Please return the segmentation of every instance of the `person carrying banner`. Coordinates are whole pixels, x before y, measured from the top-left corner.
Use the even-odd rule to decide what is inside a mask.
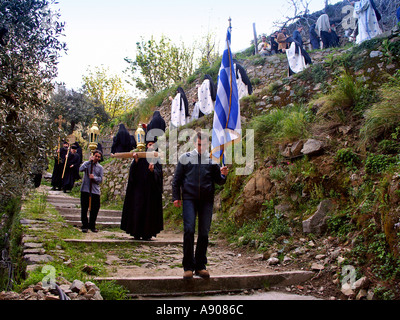
[[[173,205],[178,208],[183,206],[184,237],[183,242],[183,259],[182,263],[184,270],[184,279],[189,279],[193,278],[193,271],[198,276],[205,278],[210,278],[209,272],[206,268],[207,260],[206,254],[208,245],[208,236],[211,224],[214,200],[215,183],[222,185],[226,182],[226,177],[229,169],[225,166],[221,168],[220,166],[211,160],[208,151],[209,141],[209,137],[203,133],[198,132],[195,138],[196,147],[193,151],[183,154],[180,158],[174,174],[172,185],[173,191]],[[196,220],[196,215],[198,218],[198,235],[196,249],[194,253],[194,239]]]

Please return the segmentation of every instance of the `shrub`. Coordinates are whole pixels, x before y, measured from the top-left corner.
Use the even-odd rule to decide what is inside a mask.
[[[381,101],[377,103],[370,109],[365,112],[365,122],[360,131],[363,145],[380,137],[388,137],[396,128],[400,120],[400,86],[391,86],[389,87],[385,87],[380,90]]]
[[[346,148],[338,150],[335,156],[335,161],[346,166],[346,167],[353,168],[359,163],[360,159],[358,155],[353,152],[350,148]]]
[[[300,106],[287,107],[280,109],[276,109],[267,114],[261,115],[253,119],[250,125],[255,131],[255,143],[260,151],[271,151],[275,148],[274,144],[282,142],[288,142],[306,138],[309,136],[308,125],[309,121],[308,112],[303,106],[299,105]]]
[[[395,158],[393,158],[387,155],[377,154],[373,154],[369,153],[365,162],[365,168],[367,173],[370,174],[375,174],[383,172],[392,164],[395,162]]]
[[[321,105],[316,115],[341,122],[346,122],[348,118],[344,116],[344,111],[348,110],[353,111],[360,111],[377,101],[377,94],[373,91],[369,89],[362,83],[353,78],[354,77],[345,72],[337,80],[334,89],[327,95],[321,97],[313,102],[314,105]]]

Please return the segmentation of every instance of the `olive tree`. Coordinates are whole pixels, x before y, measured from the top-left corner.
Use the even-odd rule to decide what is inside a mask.
[[[49,95],[53,89],[52,80],[57,76],[57,61],[62,51],[66,50],[66,46],[60,39],[64,29],[64,23],[59,22],[59,13],[54,11],[51,6],[54,3],[44,0],[0,0],[0,155],[0,200],[14,196],[19,196],[23,191],[29,180],[29,175],[35,171],[40,171],[45,165],[46,153],[52,145],[55,127],[49,124],[53,121],[49,118],[45,107],[48,102]]]

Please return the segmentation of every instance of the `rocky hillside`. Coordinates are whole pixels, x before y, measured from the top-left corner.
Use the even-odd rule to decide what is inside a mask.
[[[242,128],[255,130],[255,169],[249,177],[230,174],[226,185],[218,190],[213,230],[217,236],[221,235],[232,243],[268,255],[272,252],[281,264],[302,262],[303,267],[310,268],[315,261],[305,260],[299,247],[310,241],[317,243],[320,269],[325,270],[326,282],[340,288],[346,270],[354,270],[355,279],[366,278],[376,298],[399,299],[400,261],[400,192],[399,188],[400,166],[399,152],[400,88],[400,38],[398,33],[389,32],[383,37],[358,46],[311,52],[313,65],[301,73],[288,78],[286,55],[267,57],[248,57],[239,61],[246,69],[254,87],[253,95],[241,99]],[[109,197],[116,193],[123,199],[129,164],[120,161],[109,164],[106,182]],[[169,219],[179,219],[171,203],[171,187],[174,165],[164,165],[164,184],[165,216]],[[189,101],[197,98],[196,85],[204,75],[199,74],[197,79],[183,85]],[[326,267],[331,262],[320,258],[338,249],[332,246],[333,242],[342,249],[341,261],[334,260],[335,268]],[[184,127],[212,129],[212,118],[211,114]],[[168,124],[170,117],[170,103],[167,96],[157,108]],[[356,297],[354,292],[348,296]]]

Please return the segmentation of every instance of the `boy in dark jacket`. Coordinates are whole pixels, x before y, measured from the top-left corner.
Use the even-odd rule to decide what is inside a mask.
[[[207,260],[206,255],[208,244],[208,235],[210,228],[213,209],[215,188],[214,183],[221,184],[225,183],[228,172],[228,167],[221,167],[217,164],[212,162],[207,151],[208,147],[208,136],[199,132],[196,137],[197,148],[190,152],[186,153],[179,158],[179,162],[176,168],[172,184],[174,207],[183,207],[184,234],[183,249],[184,258],[183,256],[184,279],[191,279],[194,273],[203,278],[209,278],[209,273],[206,269]],[[194,240],[196,213],[198,216],[198,236],[196,250],[194,254]]]

